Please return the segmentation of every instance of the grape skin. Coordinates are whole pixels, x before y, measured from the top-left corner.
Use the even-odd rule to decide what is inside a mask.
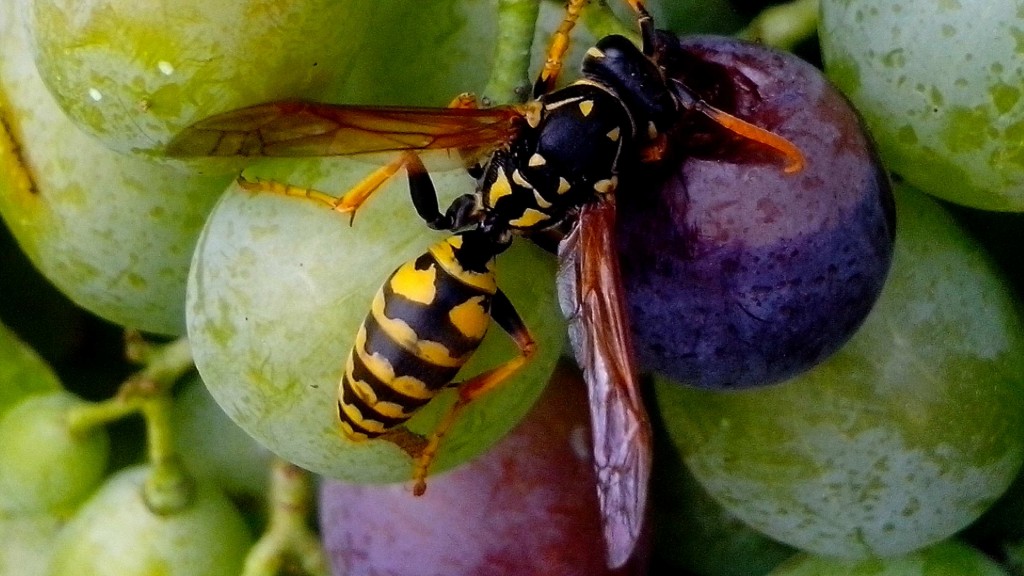
[[[964,233],[942,208],[916,190],[904,188],[897,196],[900,219],[893,270],[874,311],[847,345],[815,369],[779,386],[728,394],[685,388],[662,382],[656,388],[657,403],[671,438],[700,483],[734,514],[775,539],[815,553],[852,558],[899,555],[948,537],[978,517],[1009,485],[1024,461],[1024,319],[1004,279],[983,249]]]
[[[709,147],[694,143],[694,129],[684,127],[673,142],[687,156],[648,170],[636,185],[620,191],[619,253],[638,354],[644,367],[685,384],[710,388],[742,388],[780,382],[820,362],[850,337],[877,298],[891,260],[894,224],[891,192],[887,178],[854,110],[817,70],[794,56],[724,37],[689,37],[679,41],[681,53],[668,63],[669,72],[708,92],[711,102],[790,140],[803,151],[807,164],[799,174],[785,174],[777,157],[718,148],[721,138],[711,137]],[[718,73],[720,85],[702,85]]]

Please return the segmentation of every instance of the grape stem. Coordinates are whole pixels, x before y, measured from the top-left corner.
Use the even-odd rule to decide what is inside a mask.
[[[802,42],[811,38],[817,31],[819,8],[819,0],[793,0],[787,3],[769,7],[752,20],[748,26],[736,35],[741,39],[754,41],[785,50],[791,50]]]
[[[174,445],[171,418],[172,405],[171,390],[175,382],[194,367],[189,341],[184,338],[165,344],[158,345],[147,342],[136,332],[129,330],[126,334],[126,356],[132,361],[142,365],[142,369],[132,375],[123,383],[114,397],[104,401],[76,406],[70,409],[66,416],[69,429],[74,434],[86,434],[91,430],[134,414],[140,414],[146,423],[148,459],[152,469],[144,487],[144,499],[154,513],[164,515],[180,511],[191,503],[194,492],[192,479],[183,470]]]
[[[241,576],[276,576],[287,561],[294,561],[303,572],[311,576],[328,576],[329,572],[326,558],[319,540],[307,524],[312,502],[312,483],[308,472],[284,460],[277,458],[272,462],[270,494],[270,517],[265,532],[250,550]]]
[[[581,14],[581,21],[596,38],[601,38],[611,35],[619,35],[628,38],[635,44],[639,45],[641,41],[639,31],[636,27],[636,20],[634,19],[628,24],[618,17],[607,0],[602,0],[593,5],[588,6]]]
[[[515,102],[524,102],[530,95],[529,70],[534,32],[539,13],[540,0],[499,0],[497,20],[498,35],[491,75],[482,94],[482,101],[484,105]]]

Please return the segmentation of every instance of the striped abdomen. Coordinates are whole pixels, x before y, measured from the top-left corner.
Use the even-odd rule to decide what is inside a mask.
[[[403,265],[394,272],[375,295],[370,312],[359,329],[354,346],[349,355],[339,389],[339,416],[343,432],[353,440],[373,438],[402,423],[452,381],[458,371],[477,349],[489,325],[491,300],[497,289],[490,264],[482,273],[463,269],[457,255],[463,243],[463,235],[455,235],[431,247],[428,252]]]

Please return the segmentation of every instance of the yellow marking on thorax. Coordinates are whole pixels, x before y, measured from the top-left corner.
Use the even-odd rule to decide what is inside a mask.
[[[515,227],[528,228],[532,227],[541,222],[549,218],[548,214],[529,208],[524,211],[522,216],[516,219],[511,220],[510,224]]]
[[[490,321],[490,315],[483,305],[484,296],[475,296],[452,308],[449,312],[449,318],[453,325],[466,337],[478,341],[482,339],[488,328]]]
[[[543,198],[538,190],[534,190],[534,195],[535,201],[540,208],[545,209],[552,207],[552,203]]]
[[[528,165],[531,167],[535,167],[542,166],[546,163],[546,159],[538,153],[534,153],[528,160]]]
[[[579,103],[579,108],[583,116],[585,117],[589,116],[592,111],[595,103],[591,100],[584,100]]]
[[[436,283],[437,269],[432,265],[422,270],[415,268],[415,262],[411,261],[402,265],[393,275],[390,281],[390,286],[393,292],[407,299],[421,304],[428,305],[432,303],[436,296]]]
[[[495,206],[500,198],[510,195],[512,193],[512,189],[504,170],[499,168],[494,181],[492,182],[488,191],[488,201],[491,206]]]
[[[584,96],[576,96],[549,103],[545,103],[544,108],[548,111],[552,111],[566,105],[578,102],[584,99]]]
[[[620,127],[617,126],[608,132],[606,136],[613,142],[617,142],[619,140],[621,133]]]
[[[586,55],[598,59],[604,58],[605,56],[604,52],[603,52],[594,45],[586,50]]]
[[[497,293],[497,286],[492,262],[488,263],[486,272],[482,273],[465,270],[455,257],[454,250],[462,246],[462,236],[452,236],[447,239],[437,243],[430,247],[429,251],[441,267],[445,271],[465,284],[469,285],[489,294]]]
[[[384,312],[384,298],[382,293],[378,292],[373,301],[371,308],[371,313],[381,328],[390,338],[404,349],[417,357],[435,365],[445,367],[461,367],[468,358],[464,357],[452,357],[447,347],[440,343],[420,339],[413,328],[403,320],[388,318]],[[383,369],[379,356],[368,357],[361,352],[361,357],[371,371],[383,381],[388,382],[394,378],[393,370],[388,363],[387,368],[391,375],[386,379],[376,372],[378,368]],[[363,350],[358,345],[356,350]]]
[[[563,177],[559,177],[559,184],[556,193],[560,195],[564,194],[570,190],[571,186],[569,182]]]
[[[521,187],[528,189],[532,189],[534,187],[526,180],[518,169],[514,169],[512,175],[512,181]]]
[[[617,185],[617,177],[613,176],[611,177],[613,178],[600,180],[594,183],[593,187],[595,191],[602,194],[606,194],[614,191]]]

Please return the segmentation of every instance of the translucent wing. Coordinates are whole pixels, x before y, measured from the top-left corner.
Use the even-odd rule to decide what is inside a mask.
[[[515,132],[516,119],[523,117],[521,111],[512,105],[480,109],[354,106],[295,101],[283,101],[252,106],[205,118],[182,131],[167,147],[167,154],[178,156],[272,156],[283,157],[352,155],[395,151],[437,149],[476,149],[495,146],[509,140]]]
[[[570,337],[576,358],[587,382],[593,427],[594,455],[609,567],[619,568],[629,561],[637,546],[643,528],[652,456],[652,444],[650,426],[640,395],[629,327],[625,311],[614,239],[615,205],[611,194],[601,201],[583,207],[576,227],[559,245],[560,268],[558,282],[560,305],[569,322]]]

